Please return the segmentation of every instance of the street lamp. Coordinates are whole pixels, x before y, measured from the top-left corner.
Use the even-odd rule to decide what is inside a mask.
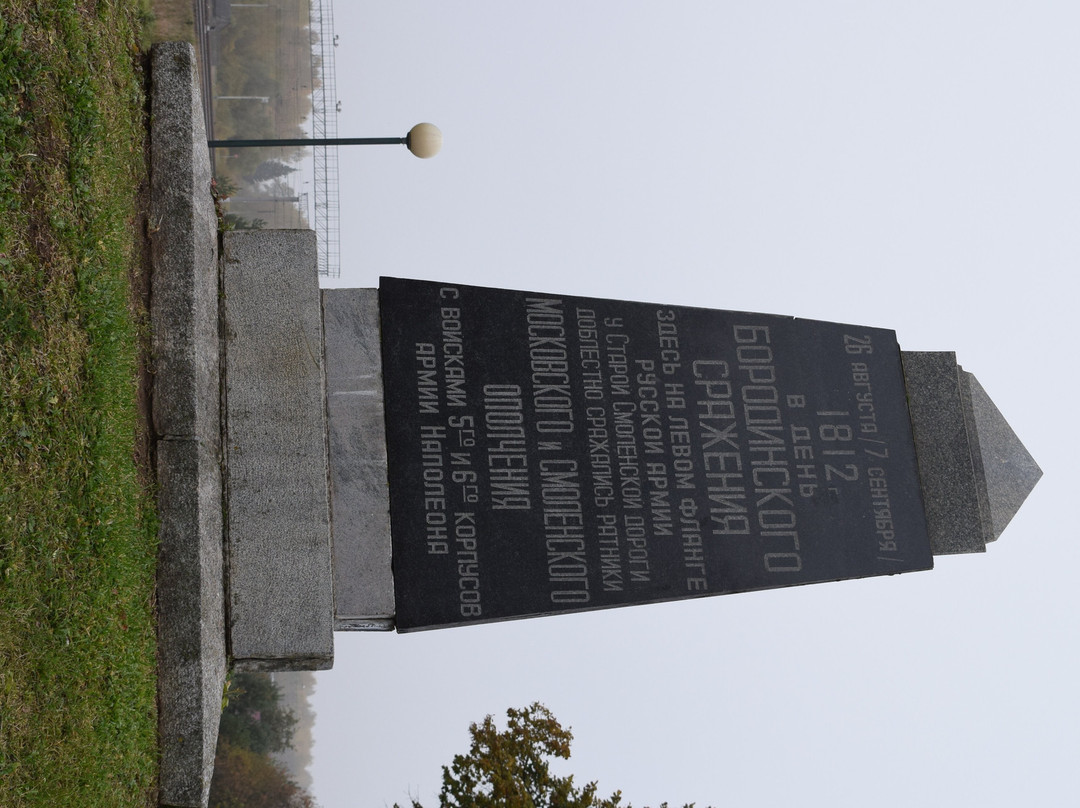
[[[442,133],[435,125],[428,123],[420,123],[411,128],[405,137],[389,138],[328,138],[302,139],[244,139],[210,140],[208,144],[210,148],[288,147],[362,145],[404,145],[418,158],[429,158],[435,156],[442,148]]]

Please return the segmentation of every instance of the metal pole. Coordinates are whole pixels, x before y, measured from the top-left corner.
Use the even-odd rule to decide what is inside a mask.
[[[365,145],[403,145],[408,142],[404,136],[395,138],[329,138],[307,139],[245,139],[213,140],[208,141],[209,148],[285,147],[324,146]]]

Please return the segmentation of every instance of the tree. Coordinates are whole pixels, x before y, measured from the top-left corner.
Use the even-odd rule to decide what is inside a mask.
[[[227,706],[223,711],[219,728],[219,736],[222,741],[239,748],[249,750],[257,754],[266,754],[290,748],[297,721],[291,710],[280,707],[280,691],[268,675],[253,673],[238,673],[233,678],[233,688]]]
[[[308,793],[288,778],[284,771],[268,757],[225,743],[218,743],[209,798],[209,808],[315,808],[314,800]]]
[[[251,220],[237,214],[227,213],[222,217],[222,229],[227,231],[236,230],[260,230],[265,229],[267,223],[265,219],[255,218]]]
[[[249,179],[254,182],[265,182],[297,171],[297,168],[276,160],[265,160],[257,166],[254,172]]]
[[[597,783],[593,781],[580,788],[575,786],[573,776],[561,777],[551,775],[549,762],[552,757],[569,759],[572,734],[569,728],[563,728],[547,707],[537,702],[524,709],[507,709],[508,724],[506,731],[499,731],[490,714],[480,724],[472,723],[469,728],[471,743],[467,754],[455,756],[450,767],[444,766],[440,794],[440,808],[633,808],[628,804],[623,805],[619,790],[606,798],[597,797]],[[412,808],[423,808],[416,799],[411,799]],[[692,803],[682,808],[694,808]]]

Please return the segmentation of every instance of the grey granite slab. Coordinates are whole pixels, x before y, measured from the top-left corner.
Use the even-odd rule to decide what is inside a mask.
[[[225,428],[229,652],[237,670],[297,670],[330,668],[333,660],[333,617],[325,398],[322,356],[322,317],[316,265],[316,244],[314,232],[273,230],[226,233],[223,239],[223,343],[225,378]]]
[[[335,610],[336,630],[388,630],[393,628],[394,606],[384,410],[379,329],[378,292],[374,289],[329,289],[322,292],[324,322],[332,509]]]
[[[982,484],[976,474],[972,458],[974,437],[969,435],[964,402],[955,355],[951,352],[902,352],[905,379],[931,547],[935,555],[984,551],[986,540],[980,511],[978,486]]]

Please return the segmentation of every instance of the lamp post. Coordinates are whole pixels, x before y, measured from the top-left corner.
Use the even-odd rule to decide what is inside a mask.
[[[209,148],[291,147],[362,145],[404,145],[418,158],[429,158],[435,156],[441,150],[442,140],[442,133],[435,125],[428,123],[420,123],[411,128],[405,137],[387,138],[345,138],[285,139],[245,139],[213,140],[208,141]]]

